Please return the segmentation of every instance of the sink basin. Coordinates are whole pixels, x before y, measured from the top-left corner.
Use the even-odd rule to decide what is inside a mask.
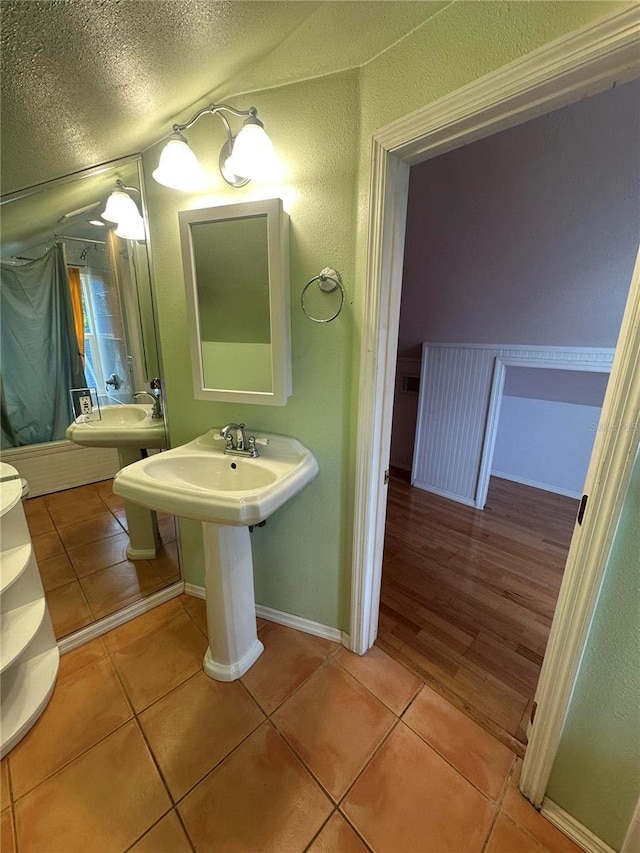
[[[182,446],[128,465],[118,472],[114,480],[113,491],[129,501],[151,509],[201,521],[203,535],[207,620],[209,643],[203,662],[204,673],[217,680],[230,681],[240,678],[256,661],[264,649],[256,630],[252,553],[249,527],[260,523],[297,493],[317,475],[317,462],[310,451],[293,438],[269,434],[254,434],[261,456],[253,458],[224,454],[225,441],[215,429]]]
[[[127,466],[115,476],[113,491],[131,501],[156,510],[215,524],[237,526],[255,525],[263,521],[316,476],[319,467],[310,451],[293,438],[268,434],[256,434],[260,456],[255,459],[224,454],[225,441],[215,429],[185,445]]]
[[[101,420],[89,421],[81,423],[72,423],[66,430],[66,438],[82,446],[98,447],[109,447],[162,448],[166,447],[166,436],[163,419],[152,420],[152,404],[122,404],[101,407]]]

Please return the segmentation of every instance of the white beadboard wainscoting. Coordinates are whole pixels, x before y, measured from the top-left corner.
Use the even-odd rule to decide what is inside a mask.
[[[412,471],[412,484],[418,487],[480,509],[484,507],[491,472],[506,371],[511,366],[609,373],[615,351],[601,348],[551,347],[515,345],[485,345],[424,343],[423,351],[415,448]]]
[[[14,465],[22,478],[29,482],[29,497],[34,497],[110,478],[119,470],[117,449],[83,447],[66,440],[58,441],[1,450],[2,461]]]

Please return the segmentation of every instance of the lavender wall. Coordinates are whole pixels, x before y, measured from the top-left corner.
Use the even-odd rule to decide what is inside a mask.
[[[509,366],[506,372],[503,396],[517,397],[601,407],[609,378],[609,373],[587,372]]]
[[[609,374],[563,370],[507,367],[504,390],[493,459],[492,475],[577,498],[581,496],[594,441]]]
[[[411,173],[400,330],[399,356],[419,356],[422,341],[615,347],[637,249],[640,218],[639,165],[640,82],[635,81],[413,167]]]

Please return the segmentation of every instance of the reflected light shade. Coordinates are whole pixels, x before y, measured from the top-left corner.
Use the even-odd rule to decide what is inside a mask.
[[[119,223],[114,233],[119,237],[130,240],[143,241],[146,237],[143,219],[136,208],[135,215],[130,215],[123,218]]]
[[[139,214],[136,204],[130,196],[123,190],[117,189],[112,192],[107,201],[104,212],[101,214],[102,218],[110,222],[119,223],[122,219]]]
[[[168,141],[161,154],[158,166],[152,173],[153,178],[159,183],[173,189],[188,191],[203,189],[206,184],[201,167],[195,155],[191,150],[185,138],[180,133],[175,133]]]
[[[234,141],[232,154],[225,163],[225,167],[236,176],[249,179],[268,179],[273,175],[275,164],[275,156],[272,142],[260,124],[246,122]]]

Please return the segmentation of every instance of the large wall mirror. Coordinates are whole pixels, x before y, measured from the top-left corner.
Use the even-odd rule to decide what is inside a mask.
[[[275,405],[285,405],[291,391],[288,219],[280,198],[179,212],[179,217],[188,311],[191,334],[190,342],[195,398]]]
[[[96,387],[99,407],[146,406],[151,416],[153,396],[133,397],[139,391],[151,392],[151,380],[161,376],[149,247],[146,230],[141,160],[135,155],[1,197],[2,232],[0,273],[2,416],[2,460],[12,465],[29,484],[30,492],[24,506],[57,639],[88,630],[93,624],[177,582],[180,576],[175,520],[171,517],[158,517],[159,539],[154,557],[142,560],[128,558],[128,524],[124,504],[112,491],[111,479],[122,463],[116,438],[111,446],[81,446],[66,439],[66,429],[74,418],[70,388]],[[107,200],[115,189],[126,192],[137,212],[140,230],[133,232],[103,217]],[[167,446],[163,418],[155,418],[153,448]],[[140,447],[140,454],[159,451]]]

